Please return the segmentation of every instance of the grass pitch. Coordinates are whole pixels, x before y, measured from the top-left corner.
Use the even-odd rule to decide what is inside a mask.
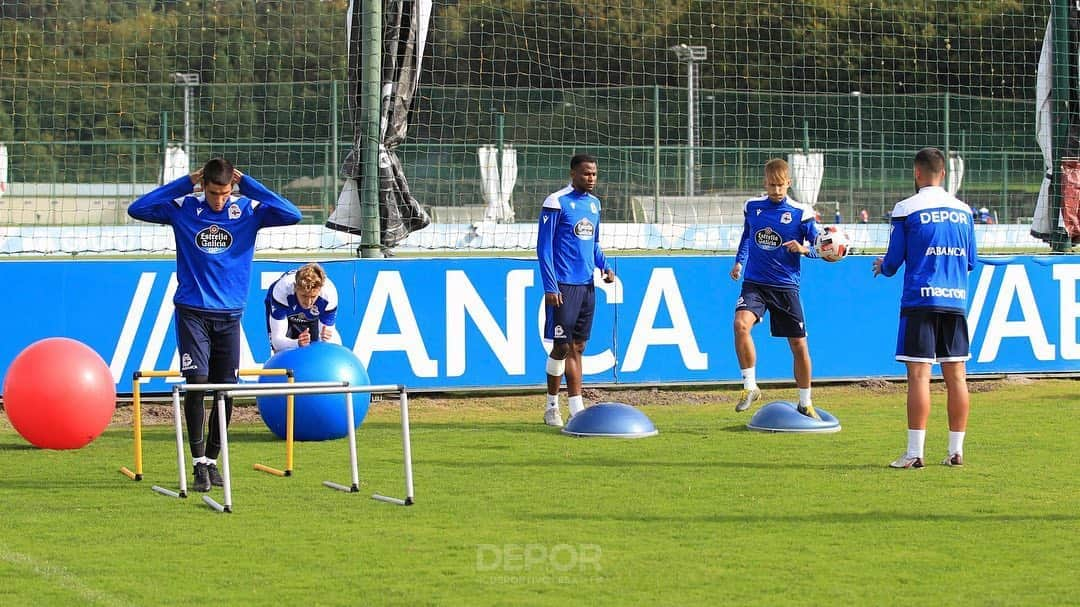
[[[634,440],[569,438],[541,424],[542,396],[412,398],[416,506],[399,507],[370,500],[373,491],[402,497],[403,478],[397,408],[377,402],[359,432],[362,492],[348,495],[321,487],[322,479],[349,484],[346,442],[298,443],[294,477],[278,478],[253,471],[250,464],[284,465],[284,445],[259,423],[235,423],[231,435],[234,514],[216,514],[199,497],[177,500],[152,493],[150,485],[176,486],[174,443],[170,425],[148,426],[144,438],[146,480],[133,483],[116,470],[133,464],[131,427],[116,424],[87,448],[65,453],[30,448],[0,417],[0,603],[7,605],[295,605],[588,605],[1066,604],[1080,596],[1077,577],[1080,465],[1080,401],[1075,380],[976,382],[963,469],[940,466],[946,447],[944,395],[937,388],[927,443],[927,469],[900,471],[885,467],[905,446],[903,385],[816,387],[814,403],[839,417],[844,430],[832,435],[761,434],[744,429],[750,414],[734,413],[734,390],[609,392],[603,397],[640,405],[661,430],[658,437]],[[766,390],[764,401],[795,398],[794,389]]]

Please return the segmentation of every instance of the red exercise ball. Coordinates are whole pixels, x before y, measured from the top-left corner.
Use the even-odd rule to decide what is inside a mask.
[[[22,437],[35,446],[48,449],[78,449],[90,443],[104,431],[113,417],[116,404],[115,383],[108,366],[97,352],[79,341],[67,338],[53,337],[35,342],[19,353],[8,368],[2,391],[5,411],[13,427]]]

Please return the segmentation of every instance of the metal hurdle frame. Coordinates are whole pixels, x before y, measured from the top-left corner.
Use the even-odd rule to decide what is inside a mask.
[[[141,395],[140,378],[163,378],[182,377],[182,372],[175,370],[138,370],[133,373],[132,378],[133,419],[134,439],[134,472],[125,466],[121,466],[119,471],[133,481],[141,481],[143,477]],[[240,369],[237,376],[287,376],[289,384],[294,382],[293,371],[289,369]],[[280,476],[290,476],[293,462],[292,457],[291,425],[292,421],[293,399],[290,394],[287,398],[288,415],[286,469]],[[273,473],[279,472],[272,468],[266,471]]]
[[[187,498],[187,480],[181,404],[180,392],[193,391],[214,391],[217,396],[214,406],[218,406],[219,424],[219,433],[222,438],[222,447],[223,479],[225,487],[225,506],[220,505],[206,494],[202,500],[219,512],[231,512],[231,488],[224,395],[239,385],[234,383],[224,384],[190,384],[184,383],[174,384],[172,391],[172,397],[176,443],[178,472],[178,492],[154,485],[152,490],[165,496],[183,498]],[[289,386],[313,388],[341,389],[348,386],[348,382],[340,381],[300,382],[292,382],[292,373],[290,369],[288,373],[290,381]],[[244,386],[253,396],[282,390],[282,384],[251,384]],[[291,407],[292,399],[291,394],[288,399]]]
[[[271,384],[259,384],[268,388],[252,389],[256,386],[238,387],[234,383],[231,388],[217,387],[217,405],[219,409],[219,432],[221,437],[224,492],[224,504],[218,504],[206,495],[203,500],[218,512],[232,512],[231,478],[229,460],[227,431],[224,411],[226,393],[234,398],[264,395],[305,394],[329,394],[346,393],[347,422],[352,483],[349,487],[328,481],[323,481],[325,486],[348,493],[359,493],[359,478],[356,445],[355,423],[352,402],[352,393],[398,393],[401,412],[405,483],[405,499],[373,494],[372,499],[388,503],[406,506],[414,505],[413,479],[407,391],[404,385],[341,386],[335,387],[309,387],[297,383],[291,386],[275,386]],[[204,383],[199,389],[210,389]]]

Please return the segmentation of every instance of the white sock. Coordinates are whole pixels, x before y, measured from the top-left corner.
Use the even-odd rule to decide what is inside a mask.
[[[552,408],[558,408],[558,394],[547,394],[547,408],[551,409]]]
[[[950,455],[963,453],[963,444],[965,435],[965,431],[957,432],[950,431],[948,438],[948,454]]]
[[[908,443],[906,456],[911,457],[915,457],[922,458],[924,453],[925,429],[908,429]]]
[[[756,382],[756,372],[754,367],[743,369],[739,369],[743,380],[743,388],[749,390],[754,389],[758,389]]]
[[[211,464],[216,466],[216,459],[212,459],[210,458],[204,457],[204,463],[211,465]]]
[[[210,460],[206,457],[205,456],[202,456],[198,457],[194,457],[193,460],[193,464],[208,464]]]
[[[812,405],[811,396],[811,388],[798,388],[798,393],[799,403],[803,405]]]
[[[581,412],[584,408],[582,395],[578,395],[576,396],[569,396],[568,401],[569,409],[571,416],[575,415]]]

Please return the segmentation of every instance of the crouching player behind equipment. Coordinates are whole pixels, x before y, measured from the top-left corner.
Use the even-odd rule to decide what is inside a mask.
[[[335,329],[338,301],[336,288],[319,264],[310,263],[300,268],[286,272],[269,287],[265,300],[266,322],[273,353],[307,346],[314,341],[324,341],[341,344],[340,337]]]

